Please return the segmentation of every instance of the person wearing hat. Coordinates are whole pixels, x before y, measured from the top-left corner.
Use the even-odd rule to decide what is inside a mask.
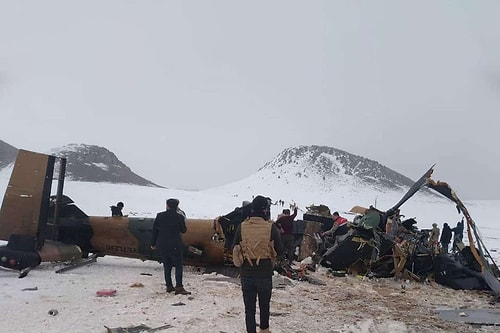
[[[122,210],[124,206],[123,202],[119,202],[115,205],[117,206],[111,206],[110,205],[111,209],[112,216],[123,216]]]
[[[158,249],[162,258],[162,262],[164,267],[164,275],[167,293],[174,292],[177,294],[187,295],[192,293],[185,290],[183,284],[183,259],[184,245],[180,234],[187,232],[187,228],[185,222],[185,214],[178,208],[179,204],[179,199],[169,198],[166,203],[166,211],[158,213],[154,221],[153,226],[151,245],[152,250]],[[172,268],[175,268],[175,289],[174,287],[171,276]]]
[[[437,223],[433,223],[432,226],[433,227],[430,233],[429,239],[429,243],[432,254],[438,254],[439,252],[439,244],[440,230],[437,225]]]
[[[260,332],[269,332],[270,303],[272,291],[272,279],[274,268],[274,261],[277,257],[283,257],[284,251],[278,228],[270,220],[270,199],[259,195],[253,199],[250,217],[243,221],[236,230],[233,244],[235,248],[241,248],[241,255],[242,261],[240,269],[241,285],[245,310],[245,318],[246,328],[248,333],[256,333],[256,301],[258,296],[260,315]]]

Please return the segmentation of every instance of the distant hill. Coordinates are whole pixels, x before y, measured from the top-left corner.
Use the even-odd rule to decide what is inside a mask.
[[[318,202],[326,203],[330,201],[336,204],[343,200],[355,201],[362,194],[373,198],[372,205],[377,200],[385,198],[389,201],[397,200],[413,183],[411,179],[375,161],[331,147],[311,145],[287,148],[261,167],[255,174],[233,183],[217,187],[225,189],[228,195],[233,196],[237,193],[246,193],[244,200],[250,199],[253,194],[265,194],[278,199],[286,199],[287,193],[294,193],[295,198],[301,193],[308,198],[314,198]],[[143,186],[162,187],[136,174],[113,153],[104,147],[82,144],[70,144],[65,146],[52,149],[49,153],[58,156],[67,158],[66,179],[77,181],[131,184]],[[0,169],[14,162],[18,149],[0,140]],[[293,201],[293,197],[287,199]]]
[[[118,183],[133,184],[143,186],[162,187],[132,172],[131,169],[118,159],[115,154],[103,147],[94,145],[78,144],[71,144],[61,147],[52,149],[49,153],[61,157],[67,157],[66,176],[67,179],[76,181],[99,182]]]
[[[287,148],[259,169],[255,174],[235,182],[214,188],[213,192],[222,192],[229,196],[237,196],[242,200],[251,200],[252,196],[259,194],[271,197],[273,201],[281,199],[287,202],[307,202],[318,204],[325,204],[336,209],[348,210],[354,205],[374,205],[382,209],[388,209],[396,203],[415,181],[375,161],[331,147],[312,145]],[[431,192],[425,189],[417,195],[429,196]],[[365,198],[371,198],[368,203]],[[437,196],[432,194],[433,200]]]
[[[14,162],[15,162],[16,157],[17,155],[18,149],[1,140],[0,141],[0,169]]]
[[[386,167],[375,161],[334,148],[330,147],[312,145],[314,146],[302,146],[286,149],[275,157],[273,160],[265,164],[259,171],[264,170],[272,170],[279,176],[287,179],[290,177],[309,178],[318,176],[324,180],[329,182],[333,181],[345,183],[352,183],[354,185],[360,182],[380,189],[399,190],[403,187],[412,185],[413,181],[409,178],[397,172]]]

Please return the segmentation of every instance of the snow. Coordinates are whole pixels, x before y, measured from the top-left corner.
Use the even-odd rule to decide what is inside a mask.
[[[106,171],[109,169],[109,166],[103,163],[91,163],[94,165],[97,167],[98,167]]]
[[[168,325],[173,326],[157,332],[244,332],[244,308],[238,280],[214,273],[206,273],[203,268],[185,267],[185,286],[193,295],[184,296],[165,293],[162,267],[160,263],[115,257],[104,257],[89,265],[60,274],[54,272],[59,268],[64,267],[64,263],[44,263],[31,271],[25,279],[18,279],[16,272],[0,269],[0,332],[107,332],[105,326],[112,328],[146,325],[152,328]],[[321,268],[309,274],[326,283],[322,286],[302,281],[288,281],[290,285],[274,289],[271,304],[271,331],[275,333],[286,332],[471,332],[470,325],[442,321],[434,311],[445,308],[496,308],[487,292],[453,290],[430,282],[420,283],[390,279],[366,279],[358,276],[334,277]],[[111,184],[101,184],[69,181],[65,183],[64,192],[88,215],[110,215],[109,206],[119,201],[125,202],[124,213],[133,216],[152,216],[164,209],[166,198],[173,197],[180,199],[180,207],[192,218],[213,218],[231,211],[244,200],[251,200],[253,195],[261,194],[287,203],[295,202],[303,209],[312,204],[326,204],[332,209],[346,213],[354,204],[367,206],[375,202],[380,209],[387,209],[399,200],[403,192],[386,193],[365,189],[354,189],[340,185],[333,191],[321,191],[302,178],[291,178],[286,181],[271,174],[254,175],[235,183],[202,191],[192,191]],[[402,206],[402,213],[409,217],[416,217],[420,228],[429,228],[433,222],[455,224],[460,218],[453,203],[438,197],[418,194]],[[497,224],[500,201],[496,200],[464,202],[483,235],[484,242],[498,263],[500,262],[500,228]],[[0,194],[5,190],[11,172],[4,168],[0,173]],[[113,297],[97,297],[96,292],[103,289],[113,289],[117,291]],[[498,327],[484,326],[473,330],[479,332],[496,332]],[[283,207],[272,206],[272,216],[276,217]],[[59,312],[54,317],[48,313],[53,308]],[[350,220],[354,216],[345,214]],[[277,277],[284,282],[288,279]]]

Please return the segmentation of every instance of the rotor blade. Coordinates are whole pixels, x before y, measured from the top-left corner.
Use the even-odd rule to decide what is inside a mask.
[[[423,174],[410,188],[407,192],[400,200],[400,201],[387,211],[388,213],[393,212],[395,211],[409,199],[421,188],[426,184],[428,179],[429,179],[433,172],[433,168],[435,164],[428,168],[430,169]]]

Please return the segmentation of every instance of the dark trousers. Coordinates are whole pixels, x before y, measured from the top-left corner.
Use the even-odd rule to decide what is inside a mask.
[[[175,275],[176,287],[182,287],[183,285],[182,281],[183,277],[183,258],[181,254],[176,256],[163,256],[163,263],[166,286],[173,286],[171,275],[172,269],[174,266],[175,270]]]
[[[281,235],[282,242],[286,252],[287,259],[288,259],[290,263],[294,260],[295,254],[295,239],[294,235]]]
[[[448,252],[449,246],[449,242],[447,243],[441,242],[442,253],[445,254],[449,253]]]
[[[256,300],[258,295],[260,318],[260,328],[265,329],[269,328],[270,304],[272,289],[272,277],[241,277],[241,284],[245,309],[245,316],[246,328],[248,333],[256,333],[256,322],[255,318],[256,312]]]

